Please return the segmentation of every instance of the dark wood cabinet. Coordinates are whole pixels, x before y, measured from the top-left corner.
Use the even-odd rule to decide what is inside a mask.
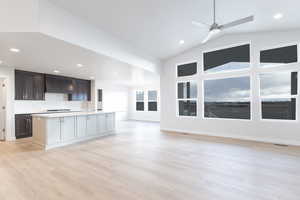
[[[91,81],[87,80],[77,79],[73,79],[74,91],[73,93],[68,95],[69,102],[70,101],[90,101],[91,99]]]
[[[17,70],[15,70],[15,100],[44,100],[45,98],[44,92],[45,88],[45,86],[44,75],[39,73],[29,72]]]
[[[68,94],[69,101],[91,101],[91,81],[89,80],[77,79],[69,77],[60,76],[47,74],[43,74],[18,70],[15,70],[15,100],[45,100],[45,93],[57,93]]]
[[[24,138],[28,137],[32,137],[32,118],[30,114],[18,114],[16,115],[15,116],[15,131],[16,139]]]
[[[46,86],[46,90],[45,91],[49,93],[63,93],[70,94],[74,92],[74,90],[73,79],[69,77],[58,76],[54,75],[50,75],[46,74],[45,77]]]

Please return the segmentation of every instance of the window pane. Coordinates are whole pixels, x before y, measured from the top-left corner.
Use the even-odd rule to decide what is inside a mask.
[[[185,82],[183,83],[178,83],[178,99],[184,99],[197,98],[197,86],[196,82]]]
[[[139,102],[143,102],[144,100],[144,92],[142,91],[137,91],[136,94],[136,101]]]
[[[265,119],[272,119],[291,120],[295,120],[296,118],[296,99],[294,98],[279,98],[277,99],[263,99],[262,102],[262,118]]]
[[[249,101],[250,95],[250,77],[239,77],[235,78],[231,78],[210,80],[204,80],[204,88],[205,112],[204,116],[210,118],[221,118],[244,119],[250,119],[250,99]]]
[[[239,77],[235,78],[218,79],[210,80],[205,80],[204,83],[204,94],[205,102],[222,102],[226,101],[226,102],[242,100],[247,101],[250,96],[250,77]]]
[[[157,102],[148,102],[148,111],[157,111]]]
[[[204,53],[203,57],[204,61],[204,71],[207,72],[216,72],[233,70],[246,69],[250,67],[250,45],[249,44],[225,49]]]
[[[136,110],[139,111],[144,111],[144,102],[136,102]]]
[[[278,48],[266,50],[260,52],[260,60],[261,66],[265,66],[281,64],[285,64],[298,62],[297,47],[297,45],[293,45],[291,46],[290,46]]]
[[[250,103],[249,101],[247,102],[205,102],[205,117],[210,118],[221,118],[240,119],[250,119],[250,112],[251,114],[250,107]]]
[[[197,116],[197,103],[196,101],[192,101],[186,100],[188,101],[179,101],[179,115],[182,116]]]
[[[194,63],[186,64],[182,65],[178,65],[177,68],[177,73],[178,77],[188,76],[195,75],[197,72],[197,64],[196,62]]]
[[[151,91],[148,91],[148,101],[157,101],[157,91],[153,91],[155,90]]]
[[[260,77],[260,89],[261,87],[260,94],[262,96],[267,96],[269,97],[282,95],[284,96],[293,95],[297,95],[297,72],[277,72],[275,73],[271,73],[261,74]]]

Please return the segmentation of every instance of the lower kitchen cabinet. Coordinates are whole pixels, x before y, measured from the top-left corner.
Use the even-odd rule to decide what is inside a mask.
[[[85,137],[87,134],[87,116],[77,116],[76,119],[76,136],[80,138]]]
[[[115,120],[114,116],[116,116],[112,113],[108,113],[110,114],[106,114],[106,121],[105,119],[106,123],[106,131],[113,131],[115,126]]]
[[[33,142],[41,145],[48,149],[66,145],[107,135],[112,134],[115,127],[115,113],[97,113],[95,114],[91,114],[83,115],[83,114],[71,116],[47,117],[52,114],[47,115],[37,114],[32,115],[33,117]]]
[[[60,117],[61,129],[61,136],[62,141],[69,141],[75,139],[75,117],[62,117],[61,119]]]
[[[24,138],[28,137],[32,137],[32,118],[30,114],[18,114],[16,115],[15,116],[15,133],[16,139]]]
[[[45,138],[46,140],[47,145],[51,145],[55,144],[60,143],[61,139],[61,122],[60,118],[49,118],[47,121],[47,123],[43,123],[46,125],[46,132],[49,133],[47,138]],[[41,124],[34,124],[34,131],[38,132],[43,130],[42,129],[43,125]],[[34,119],[34,123],[40,122],[41,123],[42,121],[39,117],[38,119]],[[39,139],[43,139],[43,137],[39,137]]]
[[[107,124],[106,121],[106,115],[104,114],[102,115],[98,115],[97,118],[97,127],[99,134],[104,135],[107,130],[106,125]]]
[[[97,135],[97,116],[95,115],[88,115],[87,118],[87,135],[90,136]]]

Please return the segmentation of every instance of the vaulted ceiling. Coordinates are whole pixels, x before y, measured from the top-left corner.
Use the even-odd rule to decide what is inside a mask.
[[[113,0],[91,0],[87,1],[79,0],[51,0],[51,1],[78,16],[85,19],[102,30],[134,45],[140,49],[159,59],[165,59],[199,44],[207,33],[206,29],[193,26],[191,22],[194,20],[201,21],[209,24],[212,23],[212,0]],[[220,24],[228,22],[251,15],[255,15],[255,21],[251,23],[234,28],[225,32],[226,33],[269,31],[284,30],[300,28],[300,14],[299,10],[300,4],[300,0],[217,0],[217,20]],[[273,15],[279,12],[285,16],[280,20],[274,20]],[[179,40],[185,40],[184,46],[179,44]]]
[[[86,79],[92,79],[106,81],[111,81],[115,84],[124,86],[133,87],[148,85],[155,83],[159,83],[159,76],[155,73],[150,72],[138,67],[134,67],[128,64],[106,56],[101,55],[95,52],[55,38],[39,33],[16,33],[8,32],[6,33],[0,33],[0,67],[13,67],[17,69],[28,71],[32,71],[51,74],[57,74],[53,71],[59,71],[58,75],[71,76]],[[20,50],[18,53],[10,51],[10,48],[16,48]]]

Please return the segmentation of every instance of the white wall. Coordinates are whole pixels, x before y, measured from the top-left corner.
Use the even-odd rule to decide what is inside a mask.
[[[128,118],[128,94],[129,88],[126,86],[116,85],[115,86],[114,81],[102,81],[98,80],[94,81],[95,85],[93,99],[96,104],[97,104],[98,99],[97,92],[98,88],[103,90],[103,101],[102,106],[103,110],[111,111],[115,111],[116,113],[116,119],[119,120],[127,120]]]
[[[14,103],[14,108],[15,114],[20,114],[31,113],[42,112],[51,109],[70,109],[74,111],[79,111],[88,109],[88,102],[78,101],[68,101],[68,99],[67,94],[62,94],[46,93],[45,96],[45,101],[24,101],[16,100]]]
[[[6,91],[6,104],[7,102],[6,109],[6,140],[10,141],[15,139],[15,135],[14,132],[15,128],[14,117],[14,74],[14,70],[15,69],[2,66],[0,66],[0,77],[5,79]]]
[[[286,32],[271,32],[244,34],[226,35],[209,42],[205,45],[194,48],[182,54],[170,59],[165,62],[161,72],[161,129],[166,130],[199,134],[237,138],[277,143],[300,145],[300,121],[289,122],[279,121],[260,121],[260,112],[258,75],[259,51],[261,49],[282,45],[300,43],[300,30]],[[198,73],[196,77],[198,84],[198,117],[194,118],[182,117],[176,117],[176,64],[198,60],[198,71],[201,72],[202,62],[202,51],[220,48],[224,47],[249,42],[251,43],[251,67],[250,72],[252,79],[251,85],[252,89],[252,121],[212,119],[202,119],[203,113],[202,107],[203,103],[202,86],[203,75]],[[300,63],[286,68],[293,70],[300,70]],[[300,102],[300,98],[297,98],[297,105],[299,108]],[[300,113],[298,110],[297,118],[300,119]],[[285,66],[278,68],[285,69]]]
[[[134,88],[136,87],[130,88],[129,93],[129,107],[128,105],[129,110],[129,114],[128,118],[131,120],[147,121],[158,122],[160,121],[160,91],[159,86],[154,86],[140,87]],[[158,111],[148,111],[148,97],[147,92],[150,90],[155,90],[157,91],[158,99]],[[144,91],[144,111],[136,111],[136,91]]]

